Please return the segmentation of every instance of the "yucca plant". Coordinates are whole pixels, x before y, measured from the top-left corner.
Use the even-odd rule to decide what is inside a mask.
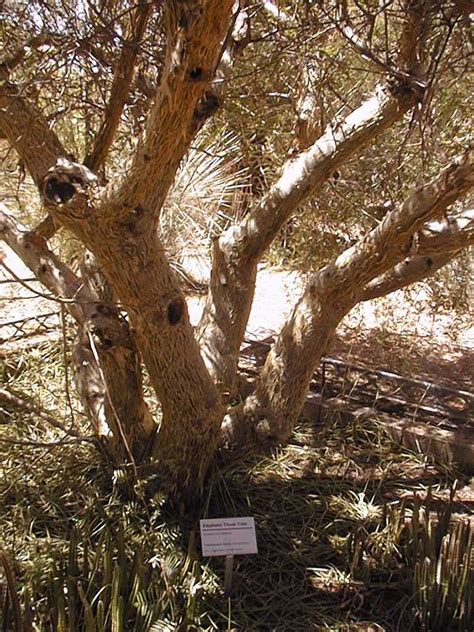
[[[160,219],[160,231],[165,245],[170,255],[174,267],[186,275],[186,263],[183,258],[190,256],[199,259],[205,266],[209,256],[209,247],[213,235],[218,233],[235,219],[238,214],[248,181],[248,171],[240,165],[239,140],[234,134],[224,133],[210,143],[199,143],[191,149],[179,170]]]
[[[0,621],[2,624],[2,631],[6,631],[12,629],[16,632],[28,632],[29,628],[24,620],[17,591],[16,582],[10,562],[5,553],[0,550]]]

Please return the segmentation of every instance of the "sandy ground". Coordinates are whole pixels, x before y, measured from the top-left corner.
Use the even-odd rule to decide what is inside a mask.
[[[48,318],[51,324],[57,323],[59,315],[59,304],[44,297],[50,294],[41,284],[32,280],[33,275],[13,251],[4,245],[0,245],[0,344],[11,346],[9,340],[14,336],[19,334],[19,327],[29,330],[37,328],[37,324],[33,321],[23,324],[21,320],[52,313],[58,314]],[[22,280],[23,284],[17,281]]]
[[[474,328],[469,320],[462,322],[451,314],[430,311],[427,304],[428,296],[421,290],[415,299],[408,300],[402,292],[397,292],[386,298],[361,304],[355,308],[340,326],[337,337],[328,353],[350,360],[397,371],[407,375],[413,374],[465,388],[472,388],[474,384]],[[278,332],[301,293],[305,282],[298,273],[262,267],[258,275],[255,298],[247,329],[247,339],[261,339]],[[15,333],[15,325],[7,324],[14,320],[41,314],[60,311],[58,304],[35,293],[39,291],[48,294],[38,283],[27,281],[28,288],[17,283],[1,283],[12,278],[12,271],[19,279],[30,279],[32,274],[12,251],[4,246],[2,264],[0,268],[0,341],[7,341]],[[191,320],[195,325],[199,320],[204,299],[200,297],[191,297],[188,301]],[[206,270],[202,263],[195,261],[188,266],[199,277],[206,277]]]
[[[292,308],[303,288],[303,282],[300,276],[295,272],[278,271],[270,269],[260,269],[258,276],[255,297],[247,328],[247,337],[261,339],[278,331],[290,313]],[[188,301],[191,320],[195,325],[199,321],[204,301],[203,297],[191,297]]]

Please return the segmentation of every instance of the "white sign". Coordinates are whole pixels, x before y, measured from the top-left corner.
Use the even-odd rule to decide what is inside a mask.
[[[239,517],[237,518],[211,519],[204,519],[200,520],[200,524],[202,551],[203,556],[225,556],[254,554],[258,553],[256,540],[255,523],[253,517]]]

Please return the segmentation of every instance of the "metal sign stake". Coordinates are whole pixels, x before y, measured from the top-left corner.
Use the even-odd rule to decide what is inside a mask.
[[[224,590],[224,597],[230,597],[232,590],[232,580],[234,555],[225,555],[225,567]]]

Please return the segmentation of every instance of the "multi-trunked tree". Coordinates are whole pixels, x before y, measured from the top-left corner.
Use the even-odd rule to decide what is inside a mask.
[[[385,77],[354,111],[329,123],[320,137],[313,138],[306,120],[303,148],[289,157],[275,180],[242,217],[216,235],[212,244],[212,267],[204,310],[197,328],[192,327],[179,277],[170,264],[159,228],[160,215],[181,162],[200,128],[222,107],[237,58],[251,41],[250,31],[256,8],[231,0],[172,0],[156,5],[144,2],[128,7],[129,27],[123,38],[102,123],[82,163],[72,157],[37,105],[14,80],[26,53],[57,44],[58,34],[38,32],[7,56],[0,66],[0,132],[16,151],[39,189],[46,216],[36,228],[26,227],[1,203],[0,234],[38,278],[61,302],[79,326],[74,353],[77,390],[97,435],[104,438],[114,458],[152,463],[166,490],[187,497],[197,494],[219,446],[234,447],[286,442],[302,409],[313,372],[343,317],[359,302],[382,296],[431,275],[473,242],[472,213],[445,214],[470,188],[474,178],[468,151],[448,165],[432,180],[412,190],[402,203],[388,211],[378,225],[329,264],[314,272],[269,352],[252,392],[244,398],[237,395],[238,358],[254,295],[258,264],[281,229],[308,197],[316,196],[335,171],[417,107],[427,93],[425,46],[436,20],[437,5],[413,0],[398,3],[397,50],[384,60],[351,28],[348,13],[339,13],[333,29]],[[147,53],[142,44],[152,16],[160,19],[166,44],[158,85],[150,91],[149,106],[138,143],[121,171],[106,182],[102,172],[136,76],[137,59]],[[71,231],[84,247],[86,264],[80,277],[55,254],[49,242],[59,228]],[[144,400],[141,371],[143,361],[161,407],[159,430]],[[258,9],[267,12],[277,25],[286,26],[293,18],[266,1]]]

